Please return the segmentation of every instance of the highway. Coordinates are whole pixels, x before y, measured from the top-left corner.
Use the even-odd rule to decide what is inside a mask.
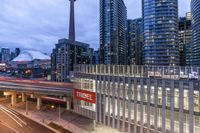
[[[51,92],[64,94],[62,93],[70,93],[72,92],[72,88],[68,88],[52,87],[50,84],[49,87],[45,86],[33,85],[22,83],[5,82],[4,82],[0,81],[0,88],[7,90],[23,91],[32,92],[44,92],[49,93]]]
[[[0,133],[54,133],[54,132],[47,128],[25,117],[19,114],[13,110],[5,106],[1,105],[0,106]]]
[[[54,82],[39,80],[33,80],[21,79],[10,77],[1,77],[1,73],[0,76],[0,90],[3,91],[15,91],[19,92],[34,93],[44,94],[53,95],[64,95],[71,94],[72,92],[73,87],[74,89],[74,84],[72,83],[64,83]]]

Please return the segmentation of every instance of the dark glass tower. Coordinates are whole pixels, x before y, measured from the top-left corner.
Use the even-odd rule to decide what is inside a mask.
[[[191,20],[191,13],[189,12],[190,13],[186,13],[186,17],[183,17],[179,18],[179,45],[180,61],[180,65],[183,66],[187,66],[185,65],[189,66],[192,65],[192,42],[191,44],[192,37]]]
[[[128,47],[127,51],[128,53],[127,58],[127,64],[130,65],[143,65],[143,34],[143,26],[142,19],[140,18],[132,20],[129,19],[127,22],[127,49]]]
[[[143,17],[144,31],[144,64],[147,65],[168,65],[172,66],[179,65],[178,36],[178,0],[142,0]]]
[[[74,2],[77,0],[69,0],[71,1],[70,8],[70,18],[69,31],[69,40],[74,41],[75,41],[75,27],[74,14]]]
[[[126,7],[123,0],[100,0],[100,63],[103,64],[126,64],[126,28],[127,16],[127,12]]]
[[[192,0],[191,2],[192,18],[192,43],[193,59],[193,65],[195,65],[199,66],[200,64],[200,0]]]

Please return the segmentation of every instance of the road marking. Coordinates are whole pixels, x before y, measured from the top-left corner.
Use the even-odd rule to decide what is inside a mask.
[[[20,126],[23,127],[23,125],[17,121],[14,117],[11,117],[13,116],[8,113],[2,108],[0,108],[1,111],[3,112],[13,120]]]
[[[19,116],[19,114],[15,111],[5,106],[1,105],[0,106],[0,107],[4,108],[10,111],[16,115]]]
[[[29,126],[26,126],[30,129],[33,130],[33,128]]]
[[[0,108],[4,109],[7,113],[9,113],[21,122],[20,125],[22,122],[25,126],[26,125],[28,124],[25,122],[20,118],[16,115],[14,115],[16,114],[12,112],[5,107],[0,105]]]
[[[0,121],[0,124],[10,129],[16,133],[21,133],[7,124]]]

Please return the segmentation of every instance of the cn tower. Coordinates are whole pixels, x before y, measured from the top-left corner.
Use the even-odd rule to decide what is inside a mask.
[[[69,31],[69,40],[74,41],[75,41],[75,23],[74,18],[75,20],[74,13],[74,2],[77,0],[69,0],[71,4],[70,5],[70,18]]]

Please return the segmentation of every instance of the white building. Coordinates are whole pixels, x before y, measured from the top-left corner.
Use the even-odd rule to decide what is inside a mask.
[[[118,129],[119,131],[131,133],[164,133],[168,132],[173,133],[200,133],[200,68],[196,67],[179,67],[143,66],[101,65],[79,65],[75,67],[74,77],[77,83],[76,89],[74,89],[74,111],[82,115],[92,119],[99,123]]]
[[[12,63],[10,63],[12,68],[50,68],[50,56],[46,55],[39,51],[29,50],[25,50],[23,51],[15,58],[10,62]]]

